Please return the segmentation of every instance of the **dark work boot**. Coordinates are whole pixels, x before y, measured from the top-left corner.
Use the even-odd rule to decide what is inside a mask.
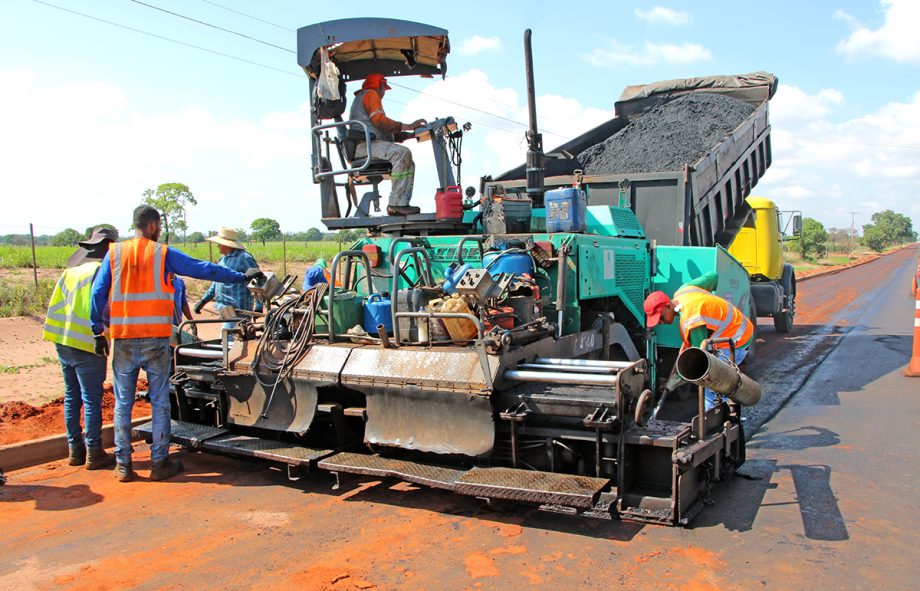
[[[114,472],[116,477],[119,482],[129,482],[133,479],[135,474],[132,467],[132,465],[129,461],[129,463],[117,463]]]
[[[184,468],[181,461],[172,459],[168,457],[165,459],[153,462],[150,479],[156,481],[165,480],[181,472]]]
[[[86,470],[96,470],[110,467],[115,461],[114,456],[109,454],[101,447],[95,448],[91,446],[88,450],[86,465]]]
[[[86,447],[81,445],[79,446],[70,446],[69,448],[68,465],[73,466],[82,466],[86,461]]]
[[[420,213],[420,208],[416,206],[387,206],[387,215],[414,215]]]

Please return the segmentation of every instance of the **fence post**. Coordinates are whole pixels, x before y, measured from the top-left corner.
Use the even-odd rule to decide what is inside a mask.
[[[34,228],[32,223],[30,223],[30,234],[32,257],[34,282],[37,295],[38,293],[37,265],[35,249]]]
[[[282,236],[283,255],[282,266],[282,276],[287,276],[286,269],[286,233],[283,233]]]
[[[208,240],[209,252],[209,262],[213,263],[213,242],[209,241]],[[209,239],[212,236],[212,232],[210,230],[208,235]]]

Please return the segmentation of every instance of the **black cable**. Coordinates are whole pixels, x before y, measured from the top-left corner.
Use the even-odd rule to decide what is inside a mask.
[[[262,23],[266,24],[291,32],[296,32],[296,29],[292,29],[254,16],[228,7],[218,3],[208,0],[200,0],[203,2],[222,9],[226,10]]]
[[[40,0],[33,0],[34,2],[63,11],[120,28],[177,44],[252,65],[282,73],[291,76],[302,78],[302,75],[247,59],[213,50],[189,43],[132,27],[73,10],[66,8]]]
[[[164,13],[218,30],[235,35],[275,48],[288,52],[296,54],[296,51],[255,38],[248,35],[214,25],[210,23],[167,10],[163,8],[138,0],[129,0],[129,1]]]
[[[294,298],[283,303],[266,315],[264,323],[264,330],[254,353],[252,370],[255,377],[263,386],[272,388],[289,374],[304,357],[312,344],[316,317],[328,287],[327,283],[322,283]],[[303,315],[293,334],[289,336],[291,325],[296,322],[295,312],[299,309],[304,310]],[[260,374],[260,369],[273,377],[270,381],[263,380]],[[286,330],[282,330],[282,321]]]

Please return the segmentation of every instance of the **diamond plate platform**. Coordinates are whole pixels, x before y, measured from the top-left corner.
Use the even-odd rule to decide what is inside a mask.
[[[320,468],[334,472],[342,472],[366,475],[378,477],[391,477],[414,483],[436,488],[452,490],[455,482],[465,471],[445,467],[435,466],[365,454],[343,452],[322,460],[317,464]]]
[[[228,430],[214,427],[181,421],[171,420],[171,428],[170,441],[196,449],[201,448],[203,442],[209,439],[223,435],[228,433]],[[152,421],[136,426],[133,430],[134,436],[145,440],[152,440]]]
[[[316,449],[284,442],[228,433],[219,437],[205,441],[202,447],[203,450],[229,455],[262,459],[298,466],[309,466],[321,458],[333,454],[334,450]]]
[[[483,468],[475,467],[462,475],[456,482],[455,492],[467,495],[531,503],[559,505],[587,509],[592,508],[599,494],[609,483],[609,479],[508,468]]]

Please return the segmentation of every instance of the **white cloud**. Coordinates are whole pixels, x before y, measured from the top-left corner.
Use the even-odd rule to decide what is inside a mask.
[[[467,55],[474,55],[485,52],[492,52],[500,50],[502,46],[501,39],[497,37],[483,37],[475,34],[474,36],[463,41],[457,51],[462,54]]]
[[[655,6],[647,10],[635,9],[634,12],[636,17],[641,20],[654,24],[663,24],[675,26],[682,25],[687,25],[693,22],[693,16],[684,11],[679,11],[664,7],[659,6]]]
[[[806,215],[820,220],[827,226],[846,227],[850,225],[849,211],[861,211],[862,223],[866,223],[872,213],[886,209],[909,214],[918,212],[916,195],[920,192],[920,133],[920,91],[907,102],[892,102],[862,117],[841,119],[839,111],[846,98],[836,89],[823,89],[811,94],[794,85],[781,86],[770,105],[772,132],[773,164],[755,191],[759,194],[775,198],[781,207],[802,209]],[[920,227],[920,218],[914,223]]]
[[[849,59],[856,59],[868,57],[881,57],[900,62],[920,63],[920,35],[917,30],[917,25],[920,21],[920,3],[915,0],[881,0],[881,9],[884,14],[884,20],[881,26],[875,29],[861,23],[853,16],[841,10],[835,12],[835,17],[846,22],[851,28],[850,34],[836,45],[837,52],[844,55]]]
[[[624,45],[612,39],[607,42],[607,47],[596,48],[581,58],[596,66],[616,68],[626,66],[648,66],[662,64],[672,65],[679,64],[686,64],[713,59],[710,51],[701,45],[688,43],[680,45],[645,42],[644,46]]]

